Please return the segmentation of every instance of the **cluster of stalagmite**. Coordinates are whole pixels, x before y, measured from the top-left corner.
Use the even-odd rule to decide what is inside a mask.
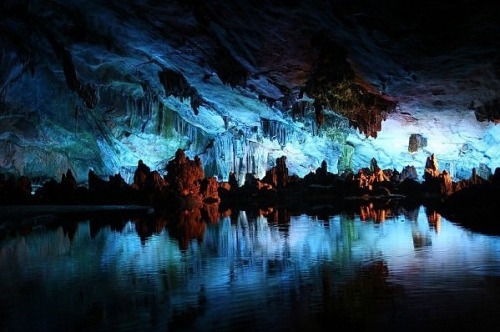
[[[220,182],[214,177],[205,177],[201,160],[196,156],[192,161],[180,148],[165,167],[166,175],[162,175],[157,171],[153,171],[143,161],[139,159],[134,175],[132,184],[127,184],[120,174],[110,176],[108,180],[101,179],[91,169],[88,174],[88,186],[79,186],[71,170],[63,174],[59,183],[55,180],[46,181],[38,190],[33,190],[30,179],[26,177],[12,178],[0,177],[0,204],[132,204],[151,205],[157,208],[189,210],[201,208],[206,219],[216,221],[220,212],[219,205],[230,206],[247,206],[252,205],[269,206],[277,203],[282,206],[304,207],[320,203],[355,199],[408,198],[421,203],[431,199],[440,202],[450,196],[454,196],[448,202],[462,202],[454,194],[466,188],[489,184],[495,188],[500,186],[500,172],[498,168],[490,179],[482,179],[473,169],[471,179],[454,182],[446,170],[440,171],[435,155],[428,156],[423,176],[423,181],[419,182],[416,169],[412,166],[406,166],[400,171],[380,168],[374,157],[368,167],[361,169],[356,173],[348,172],[334,174],[328,171],[327,163],[323,161],[320,167],[301,178],[289,174],[285,156],[276,159],[275,166],[268,170],[263,178],[259,179],[250,173],[246,174],[244,185],[239,186],[234,172],[230,174],[228,181]],[[489,191],[492,195],[497,191]]]

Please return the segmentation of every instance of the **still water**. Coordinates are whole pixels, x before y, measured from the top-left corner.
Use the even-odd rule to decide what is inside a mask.
[[[366,211],[354,214],[325,215],[303,214],[292,215],[282,210],[269,215],[239,211],[210,223],[201,222],[198,214],[192,215],[187,212],[174,223],[167,218],[140,219],[107,217],[99,219],[63,220],[12,233],[0,238],[0,331],[28,331],[145,330],[149,331],[206,330],[294,330],[298,331],[325,330],[421,330],[427,328],[453,328],[481,330],[496,330],[500,321],[500,238],[471,232],[421,207],[416,210],[375,216]]]

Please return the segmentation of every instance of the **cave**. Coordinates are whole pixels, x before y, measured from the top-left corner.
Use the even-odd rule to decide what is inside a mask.
[[[493,8],[476,6],[464,0],[452,8],[445,4],[424,3],[406,7],[393,1],[376,4],[343,1],[266,3],[247,1],[226,4],[218,1],[198,2],[174,2],[164,6],[153,1],[108,5],[101,1],[58,3],[4,1],[2,5],[2,42],[0,87],[1,137],[0,169],[1,173],[43,179],[58,178],[70,168],[78,182],[85,182],[90,167],[102,178],[119,173],[128,181],[139,158],[160,172],[165,172],[165,164],[180,147],[191,157],[200,156],[207,175],[227,180],[230,171],[238,174],[239,165],[231,161],[231,154],[239,154],[246,170],[246,160],[256,159],[255,176],[262,178],[278,156],[285,155],[291,172],[302,178],[325,159],[334,173],[345,146],[353,147],[352,168],[356,170],[367,166],[374,156],[382,168],[400,169],[412,164],[422,176],[426,157],[434,152],[455,180],[470,177],[472,169],[484,165],[493,170],[500,164],[498,147],[498,41],[493,37],[498,28]],[[426,145],[413,151],[408,142],[415,134],[426,139]],[[257,140],[260,148],[251,148]]]
[[[82,218],[88,221],[92,239],[110,229],[124,235],[132,227],[146,248],[151,238],[166,232],[179,241],[181,252],[190,252],[193,240],[206,245],[210,230],[224,218],[236,229],[232,236],[248,236],[238,227],[261,227],[264,219],[282,226],[301,213],[332,217],[355,213],[360,223],[372,218],[376,223],[402,215],[412,224],[413,249],[428,250],[436,235],[422,236],[409,211],[425,211],[426,223],[436,231],[436,213],[480,234],[500,234],[495,208],[500,202],[500,43],[500,5],[461,0],[407,3],[395,0],[369,1],[360,0],[262,1],[179,0],[83,1],[4,0],[0,2],[0,201],[0,268],[5,243],[29,226],[59,227],[60,218],[73,221],[60,225],[71,242],[84,236],[80,234]],[[356,278],[341,286],[328,284],[336,268],[322,266],[327,289],[323,289],[322,311],[295,318],[305,327],[324,329],[328,314],[336,319],[348,318],[344,328],[364,328],[351,310],[357,293],[368,302],[378,286],[395,296],[398,291],[385,275],[389,270],[387,260],[379,259],[357,270]],[[181,309],[169,312],[170,325],[160,328],[185,328],[184,324],[203,321],[203,301],[214,296],[205,285],[198,290],[194,303],[182,302]],[[83,315],[86,329],[109,329],[113,317],[117,317],[114,304],[96,296]],[[261,264],[267,274],[289,272],[286,259],[270,258],[257,262],[252,255],[237,264]],[[122,221],[98,223],[107,217],[111,206],[128,216],[145,213],[156,221]],[[316,304],[299,281],[280,291],[296,294],[298,303],[281,293],[291,307],[300,302]],[[143,298],[120,298],[139,311],[150,305],[162,308],[155,294],[145,292]],[[14,309],[1,317],[0,329],[38,328],[19,322]],[[179,210],[149,213],[168,201]],[[231,325],[213,326],[227,331],[240,326],[240,320]],[[397,186],[369,183],[370,176]],[[441,327],[442,320],[434,319],[429,324]],[[0,273],[0,283],[13,281]],[[500,259],[491,264],[497,275]],[[45,328],[64,327],[51,322]],[[365,304],[358,308],[374,314]],[[279,242],[285,247],[292,238]],[[268,328],[266,324],[249,327]],[[237,255],[228,250],[226,257]]]

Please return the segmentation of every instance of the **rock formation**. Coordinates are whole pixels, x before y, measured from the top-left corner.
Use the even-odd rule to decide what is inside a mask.
[[[496,2],[482,7],[470,1],[454,2],[452,11],[448,3],[433,1],[404,6],[396,1],[298,1],[195,1],[173,0],[167,2],[135,0],[124,2],[95,0],[77,1],[0,1],[0,133],[0,173],[44,179],[57,178],[70,167],[78,183],[84,183],[89,167],[105,179],[119,171],[128,180],[137,159],[142,158],[152,166],[162,165],[180,147],[190,156],[200,156],[206,176],[226,180],[232,171],[241,185],[247,172],[263,178],[271,161],[281,154],[286,155],[289,172],[303,178],[311,170],[311,164],[324,160],[340,173],[359,170],[374,154],[381,165],[394,169],[412,162],[414,157],[443,142],[452,142],[439,157],[455,165],[453,177],[466,178],[475,163],[480,162],[492,169],[500,163],[500,130],[493,124],[499,121],[500,82],[496,35],[500,22],[494,14],[500,8]],[[143,186],[145,180],[138,175],[136,185]]]
[[[442,172],[439,171],[438,162],[436,156],[433,154],[427,158],[424,173],[424,184],[423,182],[424,190],[430,195],[438,195],[445,196],[450,195],[453,191],[453,183],[450,174],[445,170]]]
[[[29,203],[33,201],[33,198],[31,194],[32,190],[32,184],[30,179],[25,176],[21,176],[16,179],[14,175],[7,176],[3,174],[0,174],[0,204],[8,204]]]
[[[182,149],[178,149],[173,160],[169,161],[166,167],[167,172],[165,179],[168,191],[177,197],[184,198],[188,197],[193,200],[195,205],[200,206],[204,203],[212,203],[220,201],[218,191],[219,185],[215,177],[205,178],[201,161],[199,157],[195,156],[194,161],[187,157]]]
[[[204,177],[204,172],[199,158],[197,157],[193,160],[191,160],[187,157],[182,149],[178,149],[173,160],[169,161],[166,167],[167,173],[165,180],[167,181],[169,188],[179,195],[184,196],[192,195],[193,196],[199,196],[201,183]]]
[[[286,163],[286,156],[282,156],[276,159],[276,165],[268,171],[267,171],[265,176],[262,181],[271,185],[275,188],[282,188],[286,187],[289,181],[288,169]]]

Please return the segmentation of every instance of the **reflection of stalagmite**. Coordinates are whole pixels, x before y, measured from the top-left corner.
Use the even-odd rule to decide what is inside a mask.
[[[361,221],[366,221],[370,219],[371,215],[371,209],[372,203],[369,204],[371,205],[365,206],[360,206],[360,217]]]
[[[206,228],[206,224],[203,220],[202,215],[202,211],[198,208],[194,208],[189,210],[187,209],[178,211],[173,214],[168,216],[169,220],[167,227],[169,231],[169,234],[178,239],[180,249],[185,250],[187,249],[191,240],[196,239],[199,243],[203,240]]]
[[[210,204],[204,204],[202,210],[203,218],[205,222],[209,222],[213,224],[217,223],[219,219],[219,204],[217,203],[212,203]]]
[[[438,233],[440,230],[441,219],[441,215],[436,211],[431,211],[433,212],[427,212],[427,219],[430,227],[436,229],[434,230]]]
[[[285,225],[289,225],[290,224],[291,214],[289,210],[285,209],[273,209],[271,213],[268,214],[268,221],[276,223]]]
[[[360,206],[360,220],[363,221],[373,220],[375,222],[383,222],[386,220],[388,211],[384,208],[375,208],[373,204],[374,203],[369,203],[368,205]]]
[[[151,236],[155,234],[160,234],[165,227],[166,221],[162,218],[158,218],[154,219],[150,218],[138,218],[134,223],[135,229],[140,239],[143,246]]]
[[[386,220],[386,210],[384,209],[379,209],[377,215],[377,217],[376,221],[378,222],[382,222]]]
[[[266,208],[259,208],[259,216],[263,216],[266,217],[268,216],[274,212],[274,208],[272,207],[268,207]]]
[[[324,298],[331,297],[331,293],[336,293],[335,300],[335,310],[331,312],[338,312],[340,308],[341,315],[337,314],[339,318],[351,321],[359,320],[362,315],[368,315],[368,317],[380,317],[385,313],[389,312],[395,308],[395,300],[401,295],[402,289],[398,286],[389,280],[390,273],[389,266],[384,260],[379,259],[363,267],[353,275],[347,283],[339,285],[326,286],[339,289],[335,292],[331,291],[324,294]],[[372,330],[368,324],[364,325],[354,325],[353,330]],[[330,290],[326,287],[326,291]]]
[[[78,222],[74,220],[70,220],[62,225],[63,233],[63,234],[68,236],[69,241],[72,242],[76,233],[76,232],[78,229]]]

